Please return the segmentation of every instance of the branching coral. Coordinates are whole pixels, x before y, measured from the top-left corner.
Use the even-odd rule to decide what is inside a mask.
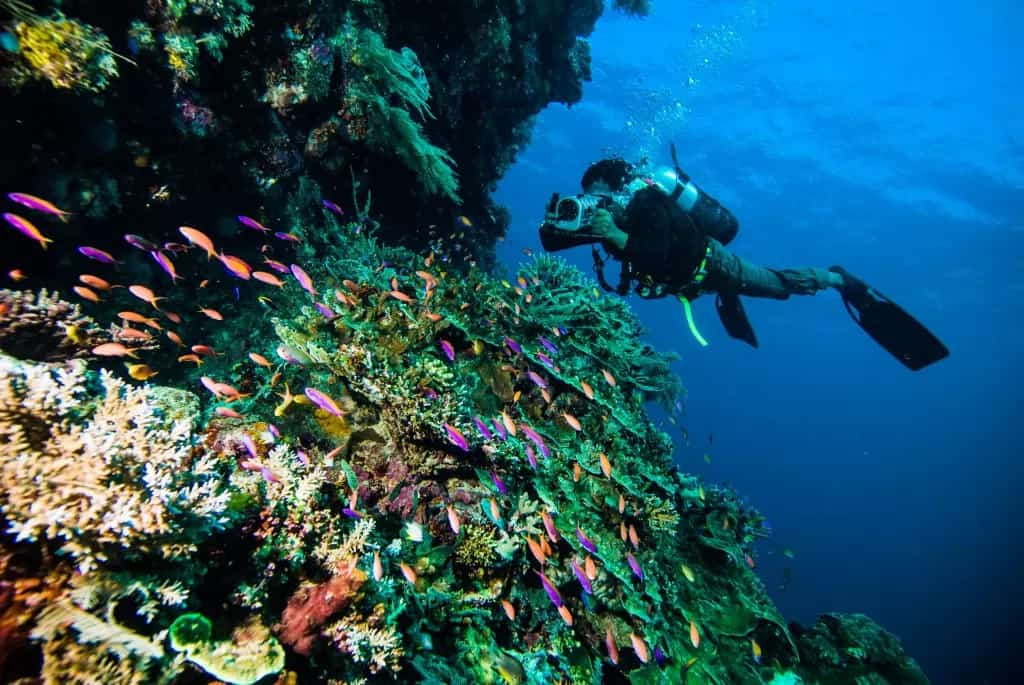
[[[46,539],[74,558],[80,570],[87,571],[114,558],[153,554],[168,559],[181,559],[195,551],[197,541],[228,521],[225,511],[229,495],[213,454],[193,458],[191,437],[194,427],[190,419],[166,420],[169,403],[154,401],[155,393],[147,387],[130,387],[105,371],[97,376],[103,395],[92,398],[86,388],[91,379],[81,362],[62,368],[24,363],[0,356],[0,435],[6,447],[0,455],[0,503],[10,530],[20,540]],[[168,394],[178,398],[180,390]]]
[[[91,348],[109,339],[91,318],[82,314],[78,305],[70,303],[47,291],[15,291],[0,289],[0,351],[18,358],[34,361],[57,362],[86,355]]]

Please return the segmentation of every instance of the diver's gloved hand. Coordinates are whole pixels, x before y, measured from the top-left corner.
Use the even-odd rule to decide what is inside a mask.
[[[595,237],[605,238],[615,231],[617,227],[610,212],[605,209],[597,209],[595,212],[591,222],[591,232]]]
[[[610,212],[604,209],[597,209],[591,221],[590,230],[592,234],[601,239],[604,246],[615,258],[621,258],[628,239],[628,234],[620,229],[616,224]]]

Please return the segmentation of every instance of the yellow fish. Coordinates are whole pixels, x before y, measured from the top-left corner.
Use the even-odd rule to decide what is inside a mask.
[[[158,373],[146,364],[140,364],[126,364],[130,377],[136,380],[145,381]]]

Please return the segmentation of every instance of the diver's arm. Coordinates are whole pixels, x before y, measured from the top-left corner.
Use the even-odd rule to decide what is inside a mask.
[[[703,284],[704,288],[718,292],[728,292],[756,297],[785,299],[794,294],[808,295],[830,287],[842,287],[842,279],[838,274],[822,269],[812,267],[793,269],[772,269],[756,265],[730,252],[716,240],[708,239],[711,250],[707,263],[707,276]]]

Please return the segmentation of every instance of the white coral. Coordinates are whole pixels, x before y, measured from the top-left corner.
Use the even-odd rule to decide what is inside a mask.
[[[82,573],[98,566],[117,548],[123,554],[155,553],[169,559],[193,552],[199,534],[224,524],[229,493],[208,455],[193,460],[192,422],[186,418],[167,420],[164,409],[154,403],[149,386],[131,387],[105,370],[98,375],[102,394],[88,390],[89,377],[82,361],[63,367],[21,362],[0,356],[0,472],[0,508],[9,522],[9,531],[20,540],[46,539],[62,543],[62,551],[75,559]]]

